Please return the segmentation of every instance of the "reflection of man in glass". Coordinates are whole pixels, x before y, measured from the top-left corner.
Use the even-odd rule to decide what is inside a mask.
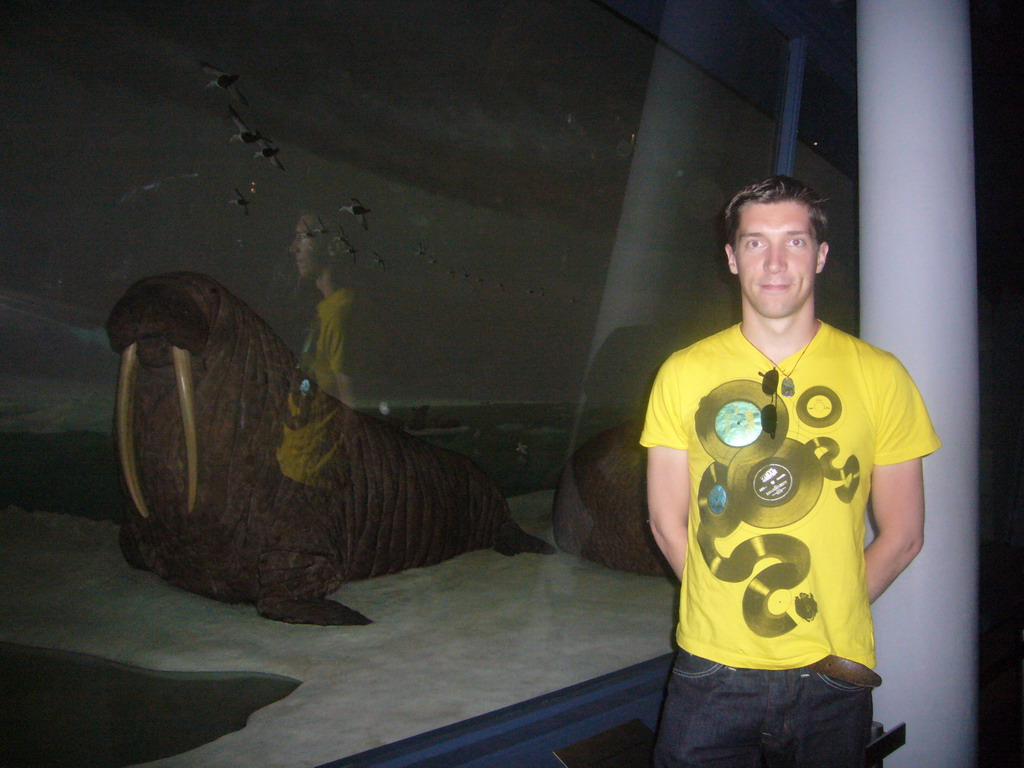
[[[300,365],[304,373],[296,390],[289,397],[282,441],[277,454],[282,474],[307,485],[329,486],[338,467],[336,460],[344,448],[344,430],[342,424],[350,412],[337,401],[349,406],[353,403],[350,377],[344,373],[343,357],[346,322],[352,299],[351,292],[341,285],[340,249],[332,246],[332,239],[316,215],[306,214],[299,218],[290,252],[295,257],[300,281],[313,285],[322,295],[302,349]]]
[[[318,305],[302,350],[301,367],[314,377],[319,388],[350,406],[353,402],[350,377],[344,372],[343,357],[346,322],[352,302],[351,292],[341,285],[340,249],[331,246],[331,239],[316,215],[306,214],[299,218],[290,251],[295,258],[300,280],[311,282],[324,297]]]

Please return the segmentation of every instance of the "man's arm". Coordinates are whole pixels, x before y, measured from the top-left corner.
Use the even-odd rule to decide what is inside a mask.
[[[351,385],[352,378],[342,373],[336,373],[335,376],[337,391],[331,393],[339,400],[350,407],[354,407],[354,400]]]
[[[322,391],[352,408],[354,403],[351,386],[351,377],[341,373],[334,373],[327,378],[321,387]]]
[[[688,535],[687,527],[690,499],[690,488],[688,458],[688,451],[661,446],[653,446],[648,449],[647,460],[647,488],[650,525],[657,544],[678,578],[682,578],[686,558]]]
[[[872,472],[871,503],[878,534],[866,550],[866,576],[869,601],[874,602],[892,583],[917,555],[923,546],[925,510],[922,459],[918,458],[896,464],[875,466]]]

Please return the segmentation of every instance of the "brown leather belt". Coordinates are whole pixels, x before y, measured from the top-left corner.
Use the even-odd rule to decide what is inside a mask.
[[[882,681],[881,677],[869,667],[854,661],[833,655],[830,655],[808,666],[814,671],[844,682],[873,688],[881,685]]]

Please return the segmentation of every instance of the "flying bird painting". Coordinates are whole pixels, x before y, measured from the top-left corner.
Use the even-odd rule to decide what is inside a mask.
[[[361,219],[361,223],[364,230],[368,230],[368,224],[367,215],[371,210],[362,204],[358,199],[354,197],[350,199],[353,205],[343,206],[339,207],[339,212],[345,212],[357,216]]]
[[[257,131],[250,128],[246,125],[239,114],[233,107],[229,105],[229,111],[232,119],[237,129],[237,133],[231,136],[230,140],[249,144],[257,142],[261,140],[269,142],[273,140]]]
[[[230,203],[236,205],[244,210],[246,216],[249,216],[248,206],[250,201],[244,197],[238,188],[234,188],[236,197],[228,201]]]
[[[353,258],[353,263],[356,263],[356,258],[357,250],[348,238],[343,227],[339,227],[340,233],[338,237],[338,240],[345,249]]]
[[[268,159],[276,167],[283,171],[285,170],[284,166],[276,156],[280,149],[279,147],[271,145],[269,142],[261,138],[257,142],[260,148],[253,157],[263,157]]]
[[[248,101],[245,97],[238,89],[236,85],[239,75],[226,72],[206,62],[200,62],[201,69],[213,78],[207,84],[208,88],[216,87],[226,91],[235,98],[244,106],[248,106]]]

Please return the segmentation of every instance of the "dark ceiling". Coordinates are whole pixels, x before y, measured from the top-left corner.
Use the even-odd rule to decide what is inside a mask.
[[[624,34],[622,20],[591,0],[556,1],[457,0],[429,4],[418,0],[293,2],[254,0],[235,3],[26,3],[8,12],[8,41],[88,82],[104,82],[194,107],[207,79],[198,64],[201,59],[241,76],[237,84],[249,103],[245,118],[279,143],[298,145],[326,159],[339,159],[450,196],[505,211],[537,212],[573,224],[599,228],[614,227],[631,140],[639,119],[653,48],[651,40],[639,30]],[[587,198],[568,198],[559,193],[567,176],[588,189]],[[208,98],[202,108],[227,118],[223,101]]]

